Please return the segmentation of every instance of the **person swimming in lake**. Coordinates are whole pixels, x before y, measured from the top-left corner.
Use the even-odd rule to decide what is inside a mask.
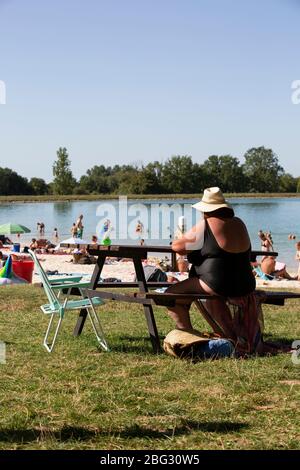
[[[78,218],[75,225],[76,225],[77,229],[77,236],[78,238],[82,238],[83,234],[83,231],[84,227],[82,222],[83,218],[83,217],[82,213]]]
[[[110,234],[112,230],[111,221],[108,219],[106,219],[103,224],[102,228],[100,232],[99,239],[101,240],[101,244],[106,245],[111,245],[111,243]]]
[[[77,238],[77,231],[78,231],[77,227],[75,223],[73,223],[71,229],[71,233],[73,238]]]
[[[45,234],[45,225],[42,221],[40,224],[40,229],[39,227],[40,232],[40,236],[44,236]]]
[[[138,238],[140,245],[144,245],[144,240],[143,235],[144,231],[144,227],[143,223],[139,220],[138,219],[137,224],[135,230],[135,231],[138,236]]]
[[[58,233],[58,229],[56,228],[54,228],[53,237],[54,241],[56,244],[57,245],[59,240]]]

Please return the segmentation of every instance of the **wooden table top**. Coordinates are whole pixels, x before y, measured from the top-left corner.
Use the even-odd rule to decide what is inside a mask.
[[[88,245],[80,244],[67,244],[61,243],[60,245],[61,247],[74,248],[86,247],[88,252],[95,255],[99,253],[105,252],[110,253],[122,253],[139,254],[143,255],[148,252],[167,253],[175,253],[175,252],[170,245],[131,245],[113,244],[108,246],[99,244],[86,244]],[[251,252],[251,256],[278,256],[278,252],[269,252],[253,250]]]

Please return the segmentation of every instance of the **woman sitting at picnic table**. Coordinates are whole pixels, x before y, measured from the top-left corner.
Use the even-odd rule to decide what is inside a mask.
[[[204,218],[201,220],[180,239],[173,241],[172,246],[173,250],[181,255],[188,255],[188,260],[193,264],[189,274],[189,278],[168,288],[167,293],[196,293],[223,297],[206,301],[206,309],[221,328],[225,337],[238,341],[239,332],[224,298],[234,298],[240,307],[244,307],[248,305],[247,320],[252,322],[251,328],[256,333],[251,333],[249,348],[253,349],[254,341],[256,350],[263,349],[262,345],[255,298],[253,294],[256,286],[250,263],[251,243],[247,229],[242,220],[234,216],[234,211],[224,198],[220,189],[216,187],[205,189],[202,201],[192,206],[204,214]],[[178,329],[193,330],[189,313],[190,305],[182,305],[178,304],[167,312],[176,323]],[[245,324],[240,329],[245,330]]]

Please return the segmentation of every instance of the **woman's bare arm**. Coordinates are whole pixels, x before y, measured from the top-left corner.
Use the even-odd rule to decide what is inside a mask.
[[[201,249],[203,245],[204,236],[205,224],[204,220],[200,220],[195,226],[193,226],[190,230],[186,232],[182,238],[173,241],[172,245],[172,249],[176,252],[181,255],[185,255],[190,251]]]

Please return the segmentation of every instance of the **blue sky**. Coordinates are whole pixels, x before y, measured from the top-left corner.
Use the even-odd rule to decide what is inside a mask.
[[[28,177],[37,176],[52,180],[52,166],[59,146],[67,147],[72,163],[73,174],[78,177],[95,164],[147,163],[153,160],[163,161],[175,154],[190,154],[196,162],[202,162],[211,154],[231,154],[241,159],[246,150],[254,146],[264,145],[275,150],[284,169],[296,176],[300,176],[300,142],[299,138],[300,106],[291,103],[291,83],[300,78],[300,1],[292,0],[83,0],[39,1],[35,0],[0,0],[0,79],[6,83],[6,105],[0,105],[0,166],[7,166]]]

